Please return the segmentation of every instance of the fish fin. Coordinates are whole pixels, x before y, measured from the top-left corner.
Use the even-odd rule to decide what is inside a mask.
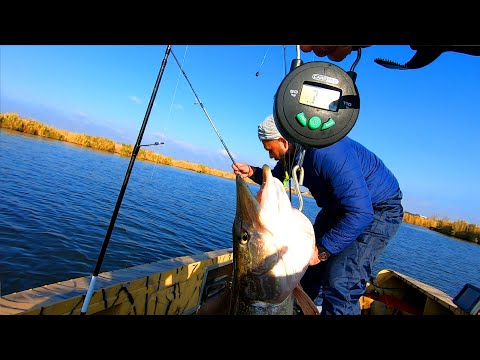
[[[304,315],[320,315],[320,313],[317,307],[310,297],[307,295],[299,283],[293,290],[293,294],[297,303],[300,307]]]

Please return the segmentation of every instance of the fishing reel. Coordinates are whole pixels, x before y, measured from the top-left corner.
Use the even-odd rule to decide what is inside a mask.
[[[356,77],[354,70],[361,56],[361,48],[356,48],[358,55],[350,70],[346,72],[336,65],[325,62],[314,62],[304,63],[298,58],[292,61],[290,72],[283,80],[278,88],[274,98],[273,116],[278,129],[282,136],[290,142],[299,144],[307,147],[322,148],[333,144],[345,137],[351,130],[355,124],[359,114],[360,106],[360,97],[355,83]]]

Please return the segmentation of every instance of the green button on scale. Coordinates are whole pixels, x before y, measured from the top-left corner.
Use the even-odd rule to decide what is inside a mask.
[[[331,118],[330,118],[321,126],[321,130],[325,130],[335,125],[336,124],[334,120]]]
[[[307,122],[307,119],[304,113],[302,112],[296,115],[297,122],[298,121],[302,126],[306,126]]]
[[[313,130],[314,130],[320,127],[321,125],[321,119],[317,116],[313,116],[308,122],[308,127]]]

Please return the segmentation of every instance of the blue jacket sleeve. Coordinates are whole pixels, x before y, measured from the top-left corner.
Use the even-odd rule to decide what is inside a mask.
[[[322,180],[319,185],[326,188],[318,190],[329,192],[329,204],[323,210],[332,214],[337,220],[333,226],[318,240],[330,253],[337,254],[355,240],[367,227],[373,221],[373,207],[368,187],[363,175],[361,165],[353,148],[348,146],[345,147],[334,147],[315,152],[313,162],[314,171]]]

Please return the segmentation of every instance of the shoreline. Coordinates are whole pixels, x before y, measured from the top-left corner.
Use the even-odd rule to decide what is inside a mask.
[[[27,135],[41,137],[47,139],[61,141],[103,152],[107,152],[113,154],[126,157],[131,157],[133,152],[133,145],[118,143],[106,138],[84,134],[75,133],[55,128],[44,124],[35,120],[21,118],[17,113],[0,113],[0,129],[2,129]],[[430,218],[417,214],[413,214],[405,211],[403,222],[423,227],[443,234],[447,236],[477,244],[479,244],[480,234],[480,225],[472,224],[467,225],[467,222],[463,220],[458,221],[442,220],[434,218]],[[148,150],[140,149],[137,154],[137,160],[146,161],[162,165],[175,167],[232,180],[236,178],[235,173],[216,169],[200,164],[183,160],[179,160],[163,155],[152,150]],[[247,183],[258,186],[261,186],[248,178],[243,178]],[[302,196],[313,198],[309,192],[301,192]],[[290,188],[291,194],[297,194],[296,188]],[[285,192],[290,193],[287,187]]]

